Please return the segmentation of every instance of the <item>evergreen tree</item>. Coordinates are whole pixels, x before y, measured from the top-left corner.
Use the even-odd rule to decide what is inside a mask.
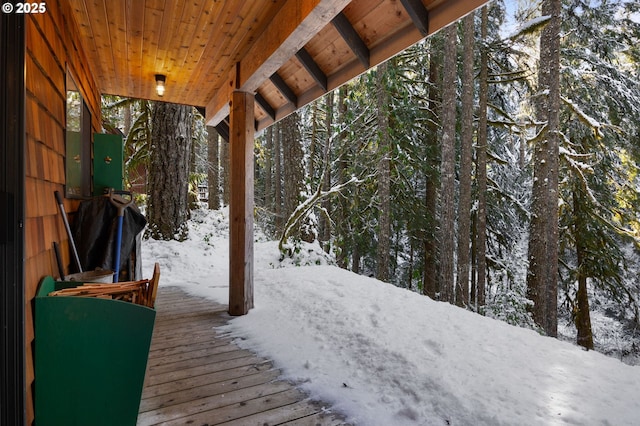
[[[390,165],[391,149],[389,115],[388,107],[389,99],[386,84],[386,78],[388,67],[387,62],[378,66],[376,73],[377,117],[378,153],[379,157],[377,170],[379,223],[378,228],[377,248],[376,277],[382,281],[389,281],[389,263],[391,235],[391,176]]]
[[[465,307],[469,305],[470,272],[471,212],[472,208],[471,201],[472,150],[473,140],[474,76],[474,41],[475,37],[474,20],[474,13],[466,16],[463,20],[463,51],[462,60],[463,64],[462,79],[462,88],[461,145],[459,183],[458,234],[456,289],[455,301],[458,306]]]
[[[543,0],[542,7],[543,16],[549,16],[549,21],[543,28],[540,39],[540,52],[538,78],[538,87],[536,95],[536,111],[537,121],[541,124],[535,141],[534,174],[531,222],[529,236],[529,268],[527,276],[527,290],[529,298],[533,301],[533,318],[549,336],[557,336],[558,242],[558,166],[559,114],[559,58],[560,0]]]
[[[455,236],[454,232],[455,206],[454,202],[455,180],[455,149],[456,137],[456,63],[457,24],[452,24],[445,29],[443,77],[442,82],[442,110],[441,117],[442,129],[441,152],[440,182],[439,199],[440,203],[439,244],[439,263],[440,271],[441,299],[454,304],[454,254]]]
[[[322,155],[322,165],[323,173],[321,174],[322,180],[322,187],[323,191],[329,191],[331,187],[334,173],[331,166],[332,160],[332,147],[335,136],[333,128],[334,100],[334,93],[332,92],[325,96],[326,103],[325,120],[325,138],[323,139],[324,145]],[[323,245],[325,252],[329,253],[331,248],[331,233],[332,223],[331,219],[333,210],[331,201],[328,198],[323,201],[319,221],[319,239]],[[342,184],[345,182],[339,182]]]
[[[486,264],[486,203],[487,181],[487,133],[488,119],[487,115],[488,101],[488,54],[487,50],[488,32],[488,6],[484,6],[481,11],[481,31],[480,40],[482,44],[480,49],[479,95],[477,140],[476,151],[476,187],[478,208],[476,218],[476,228],[474,245],[476,285],[474,291],[475,297],[470,302],[481,312],[485,304]]]
[[[571,7],[565,8],[563,23],[567,36],[563,38],[562,51],[563,68],[562,79],[563,90],[561,171],[562,175],[560,221],[561,241],[563,301],[570,311],[576,326],[578,344],[590,348],[594,347],[594,335],[591,327],[589,293],[600,292],[611,295],[621,305],[637,305],[633,289],[624,278],[627,265],[626,253],[621,249],[631,238],[633,226],[637,216],[628,206],[634,205],[637,195],[622,189],[634,181],[637,147],[633,142],[639,116],[638,101],[640,97],[637,68],[632,66],[626,53],[632,51],[638,40],[638,24],[629,19],[619,19],[627,13],[625,3],[605,2],[594,5],[573,1]]]
[[[441,85],[443,57],[442,53],[444,41],[438,34],[431,38],[429,56],[429,66],[427,98],[428,102],[426,106],[426,125],[427,133],[424,138],[429,155],[425,157],[428,161],[425,179],[425,195],[424,199],[425,213],[429,220],[430,226],[425,228],[423,244],[424,250],[424,265],[423,290],[424,294],[434,299],[441,288],[438,278],[437,261],[437,203],[437,189],[439,185],[439,148],[438,139],[439,130],[437,115],[438,106],[441,102]]]

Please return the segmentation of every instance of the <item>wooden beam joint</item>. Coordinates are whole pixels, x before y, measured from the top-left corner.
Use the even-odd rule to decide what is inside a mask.
[[[429,13],[427,9],[424,5],[421,0],[400,0],[403,6],[412,20],[415,26],[425,38],[429,33]]]
[[[298,97],[294,92],[286,83],[282,77],[278,74],[274,73],[270,78],[271,81],[284,97],[291,103],[296,107],[298,102]]]
[[[227,142],[229,142],[229,116],[221,121],[215,126],[214,126],[220,136]]]
[[[365,68],[366,69],[370,68],[370,52],[367,46],[350,22],[344,13],[340,12],[331,22],[352,51]]]
[[[255,96],[255,100],[258,104],[264,111],[264,112],[270,116],[272,120],[275,120],[276,114],[276,112],[273,108],[268,102],[260,93],[256,93]]]
[[[312,57],[305,48],[301,48],[296,54],[297,59],[299,60],[304,67],[314,79],[318,85],[320,85],[324,91],[327,91],[328,83],[327,77]]]

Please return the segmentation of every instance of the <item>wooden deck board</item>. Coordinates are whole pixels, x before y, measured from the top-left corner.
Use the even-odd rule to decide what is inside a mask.
[[[160,286],[156,306],[157,313],[137,425],[217,425],[238,426],[283,424],[307,426],[346,425],[339,415],[332,413],[319,403],[311,400],[291,383],[278,379],[280,372],[273,368],[271,361],[238,347],[226,333],[219,331],[217,327],[226,324],[230,318],[224,305],[189,295],[177,288]]]
[[[264,363],[249,367],[244,366],[215,372],[194,377],[190,377],[169,382],[148,386],[144,389],[141,407],[146,403],[146,399],[151,399],[155,397],[172,393],[177,393],[197,387],[229,380],[235,380],[243,377],[247,377],[264,372],[274,372],[279,373],[278,370],[274,370],[270,362],[262,362]]]

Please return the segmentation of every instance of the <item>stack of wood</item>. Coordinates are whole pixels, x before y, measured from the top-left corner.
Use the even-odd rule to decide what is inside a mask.
[[[90,297],[102,298],[125,301],[153,308],[154,307],[160,273],[159,272],[159,266],[156,262],[154,269],[153,277],[150,279],[109,284],[86,284],[76,287],[59,290],[49,293],[48,296],[67,296]]]

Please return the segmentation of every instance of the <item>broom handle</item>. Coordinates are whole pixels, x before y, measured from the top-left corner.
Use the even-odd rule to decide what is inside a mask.
[[[69,237],[75,261],[79,272],[83,272],[74,240],[72,235],[67,216],[60,193],[57,191],[55,191],[54,194],[60,210],[68,237]]]

